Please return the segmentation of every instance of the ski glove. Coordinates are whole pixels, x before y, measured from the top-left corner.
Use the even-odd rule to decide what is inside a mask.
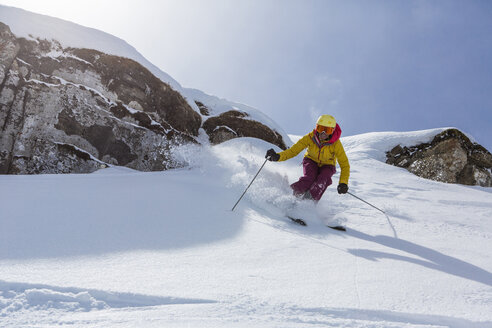
[[[337,188],[338,193],[341,194],[346,194],[348,191],[348,185],[344,183],[340,183]]]
[[[274,149],[269,149],[264,157],[270,161],[278,161],[280,159],[280,155],[275,152]]]

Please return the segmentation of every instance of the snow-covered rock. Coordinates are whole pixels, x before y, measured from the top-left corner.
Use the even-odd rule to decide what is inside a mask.
[[[410,147],[397,145],[387,153],[387,163],[406,168],[411,172],[421,177],[443,182],[452,183],[458,183],[468,185],[478,185],[486,187],[492,186],[492,154],[479,144],[473,142],[463,133],[456,129],[448,129],[436,135],[431,142],[414,145]]]
[[[198,90],[182,88],[176,81],[150,63],[133,48],[123,41],[105,33],[58,19],[31,13],[15,8],[0,6],[0,45],[2,49],[0,60],[0,173],[18,174],[45,173],[71,173],[93,172],[102,166],[117,165],[144,171],[164,170],[181,166],[171,155],[171,148],[188,143],[216,143],[239,137],[253,137],[263,139],[282,148],[289,143],[287,135],[266,116],[253,108],[208,95]],[[240,114],[223,116],[223,112]]]
[[[201,124],[201,119],[180,94],[158,79],[142,66],[131,59],[105,54],[95,50],[63,48],[56,41],[17,39],[9,31],[9,27],[1,23],[0,28],[9,52],[2,60],[2,74],[4,78],[0,90],[0,124],[2,128],[0,144],[0,173],[46,173],[91,172],[98,168],[100,163],[75,151],[64,152],[54,145],[64,144],[79,148],[102,162],[146,171],[164,169],[177,166],[169,156],[169,148],[177,144],[195,141]]]

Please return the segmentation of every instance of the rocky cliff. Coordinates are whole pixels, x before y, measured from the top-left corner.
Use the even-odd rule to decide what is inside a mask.
[[[425,178],[448,183],[456,183],[468,185],[477,185],[487,187],[492,187],[492,154],[480,145],[472,142],[467,136],[457,129],[448,129],[435,136],[431,142],[408,147],[397,146],[387,153],[387,163],[407,169],[418,176]]]
[[[261,138],[285,149],[285,143],[280,134],[266,125],[248,118],[248,113],[232,110],[230,114],[212,115],[202,103],[197,112],[181,94],[159,79],[136,61],[90,49],[64,48],[55,40],[44,40],[37,38],[17,38],[4,23],[0,23],[0,174],[73,173],[91,172],[108,165],[120,165],[143,171],[163,170],[180,166],[170,155],[171,148],[184,143],[200,143],[199,132],[203,127],[213,144],[232,138],[244,136]]]

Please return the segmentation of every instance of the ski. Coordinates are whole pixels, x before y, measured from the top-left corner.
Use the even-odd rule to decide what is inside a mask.
[[[335,230],[342,231],[346,231],[346,228],[343,226],[326,226],[328,227]]]
[[[287,216],[292,222],[296,223],[305,227],[307,225],[306,221],[305,221],[301,219],[297,219],[287,215]],[[343,231],[348,231],[346,230],[348,229],[343,226],[326,226],[329,228],[334,230]]]
[[[307,226],[306,222],[304,220],[291,217],[292,216],[287,216],[291,221],[302,226]]]
[[[302,226],[307,226],[307,224],[304,220],[296,218],[289,216],[287,216],[291,221]],[[339,226],[326,226],[328,227],[335,230],[340,231],[346,231],[346,228],[343,226],[337,225]]]

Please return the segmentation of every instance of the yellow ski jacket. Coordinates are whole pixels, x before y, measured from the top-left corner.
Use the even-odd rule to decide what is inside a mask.
[[[331,165],[336,166],[337,161],[338,161],[341,171],[339,183],[344,183],[348,185],[348,183],[350,172],[350,165],[344,149],[340,140],[339,139],[341,131],[337,123],[334,135],[330,141],[322,144],[318,145],[315,138],[314,131],[307,134],[291,147],[288,149],[279,153],[280,156],[279,161],[284,161],[296,156],[303,150],[307,148],[307,150],[304,156],[309,158],[317,163],[320,167],[324,165]],[[333,143],[332,139],[336,139]]]

